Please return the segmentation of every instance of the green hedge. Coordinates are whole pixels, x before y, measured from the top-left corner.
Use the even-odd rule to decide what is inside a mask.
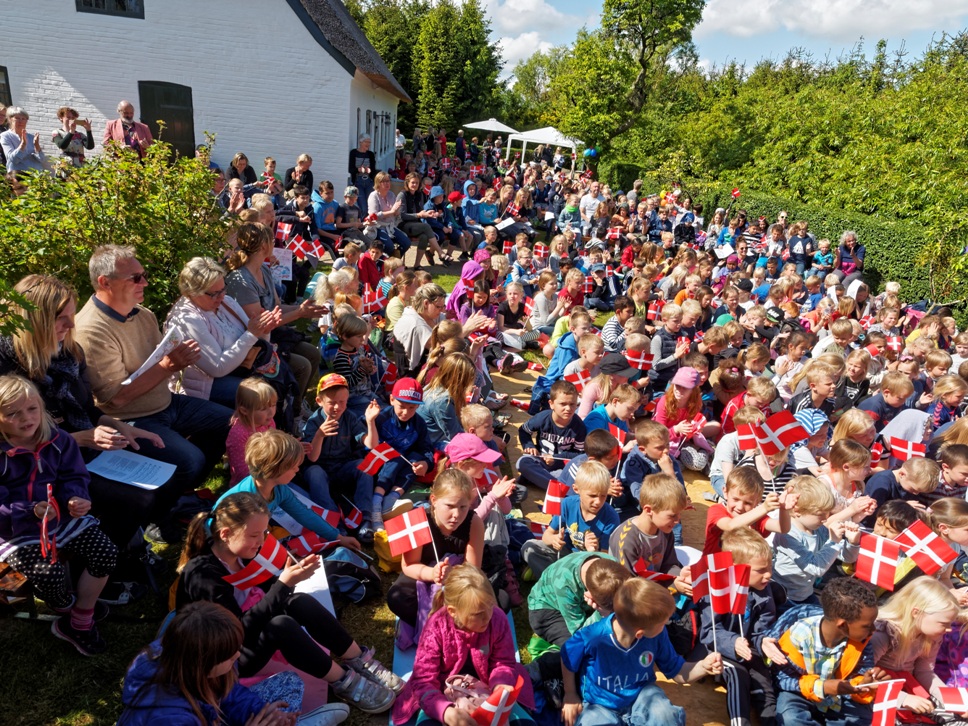
[[[772,221],[776,220],[780,211],[786,210],[789,221],[805,220],[809,222],[811,232],[819,238],[829,238],[834,246],[844,230],[856,230],[859,241],[866,246],[864,276],[874,289],[881,291],[885,282],[893,280],[901,283],[903,300],[914,301],[931,297],[929,271],[919,262],[923,232],[918,226],[903,222],[881,220],[864,215],[840,210],[833,203],[828,207],[819,207],[758,192],[744,192],[733,205],[733,210],[740,208],[746,209],[750,217],[765,216]],[[730,189],[722,187],[702,195],[705,219],[710,222],[717,207],[729,208],[732,199]]]

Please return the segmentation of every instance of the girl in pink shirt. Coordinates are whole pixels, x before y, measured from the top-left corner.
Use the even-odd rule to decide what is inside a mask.
[[[236,394],[236,409],[231,421],[231,427],[227,438],[226,447],[230,473],[229,487],[233,486],[249,475],[249,470],[245,462],[245,449],[247,441],[254,433],[276,428],[274,421],[278,399],[276,392],[272,386],[260,377],[252,377],[241,381]]]

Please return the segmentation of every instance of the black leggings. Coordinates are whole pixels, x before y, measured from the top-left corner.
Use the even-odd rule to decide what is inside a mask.
[[[265,666],[278,649],[291,666],[322,679],[332,667],[333,658],[322,649],[327,647],[331,653],[340,656],[348,650],[354,641],[331,613],[313,597],[302,592],[288,597],[282,614],[276,615],[258,632],[246,634],[239,661],[240,676],[247,677],[254,675]]]
[[[388,591],[386,597],[387,604],[390,611],[402,621],[412,626],[416,626],[418,613],[417,581],[401,573]]]

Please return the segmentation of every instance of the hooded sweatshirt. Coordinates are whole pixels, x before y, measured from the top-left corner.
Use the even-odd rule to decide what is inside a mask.
[[[482,266],[476,262],[471,260],[464,263],[459,280],[455,285],[447,301],[446,312],[448,318],[453,319],[458,318],[461,306],[468,296],[472,293],[473,283],[483,272]]]

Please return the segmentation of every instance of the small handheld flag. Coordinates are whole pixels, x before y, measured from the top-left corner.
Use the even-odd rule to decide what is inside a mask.
[[[266,535],[265,541],[256,556],[240,570],[223,577],[224,581],[239,589],[245,590],[259,585],[280,574],[288,562],[289,556],[285,548],[271,535]]]
[[[365,457],[357,467],[361,471],[372,476],[376,474],[383,466],[391,460],[402,456],[393,447],[386,443],[381,443],[373,449],[369,451]]]
[[[432,535],[427,517],[426,511],[423,507],[419,507],[393,518],[385,521],[384,525],[386,530],[389,547],[393,556],[399,556],[418,547],[432,543]]]
[[[567,496],[570,491],[568,485],[554,479],[550,479],[544,502],[542,511],[546,514],[560,516],[561,512],[561,502]]]
[[[902,547],[896,542],[876,535],[863,533],[860,540],[860,550],[857,561],[855,574],[857,578],[875,585],[889,591],[893,591],[897,562]]]

